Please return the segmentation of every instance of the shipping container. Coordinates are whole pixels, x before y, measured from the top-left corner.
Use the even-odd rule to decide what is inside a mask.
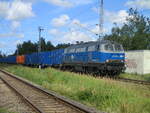
[[[39,54],[37,53],[33,53],[31,54],[27,54],[25,57],[25,64],[28,65],[39,65],[40,64],[39,60],[40,62],[39,58]]]
[[[150,72],[150,51],[148,50],[141,50],[139,51],[128,51],[125,53],[126,59],[126,71],[127,73],[142,74],[149,74]]]
[[[17,56],[16,58],[16,62],[19,64],[24,64],[25,62],[25,56],[23,55],[21,56]]]
[[[8,57],[8,63],[12,64],[16,64],[16,56],[12,56]]]
[[[15,64],[16,62],[16,56],[11,56],[4,58],[0,58],[0,63],[4,63]]]
[[[39,59],[40,61],[39,60],[40,64],[44,65],[48,65],[49,66],[62,64],[64,50],[63,49],[60,49],[56,50],[47,52],[43,52],[39,53]]]

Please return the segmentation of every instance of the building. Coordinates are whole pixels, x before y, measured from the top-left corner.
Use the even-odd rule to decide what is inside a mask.
[[[150,50],[139,50],[135,51],[129,51],[125,52],[126,58],[126,71],[127,73],[142,74],[149,74],[150,72]]]

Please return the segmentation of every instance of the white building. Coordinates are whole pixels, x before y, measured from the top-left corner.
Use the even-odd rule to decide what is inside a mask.
[[[125,52],[126,56],[126,67],[127,65],[126,69],[127,67],[126,72],[128,73],[145,74],[149,74],[150,72],[150,51],[148,50],[141,50],[139,51],[129,51]]]

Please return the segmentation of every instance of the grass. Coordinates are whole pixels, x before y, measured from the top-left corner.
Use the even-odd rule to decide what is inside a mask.
[[[90,76],[86,76],[68,72],[63,72],[55,69],[49,68],[44,69],[40,70],[40,69],[21,66],[15,65],[0,65],[0,67],[6,70],[19,76],[27,79],[37,84],[38,84],[47,89],[52,90],[60,94],[87,105],[95,108],[101,111],[104,111],[110,113],[150,113],[150,87],[148,86],[137,85],[130,83],[126,83],[115,81],[108,79],[98,79]]]
[[[1,108],[0,109],[0,113],[16,113],[14,112],[9,112],[8,110]]]
[[[137,80],[141,80],[148,81],[150,82],[150,74],[140,75],[136,74],[132,74],[124,73],[120,75],[120,77],[125,78],[133,79]]]

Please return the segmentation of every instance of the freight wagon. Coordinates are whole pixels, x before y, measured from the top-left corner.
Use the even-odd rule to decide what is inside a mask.
[[[16,61],[16,56],[11,56],[4,58],[0,58],[0,63],[5,63],[14,64],[18,63]]]

